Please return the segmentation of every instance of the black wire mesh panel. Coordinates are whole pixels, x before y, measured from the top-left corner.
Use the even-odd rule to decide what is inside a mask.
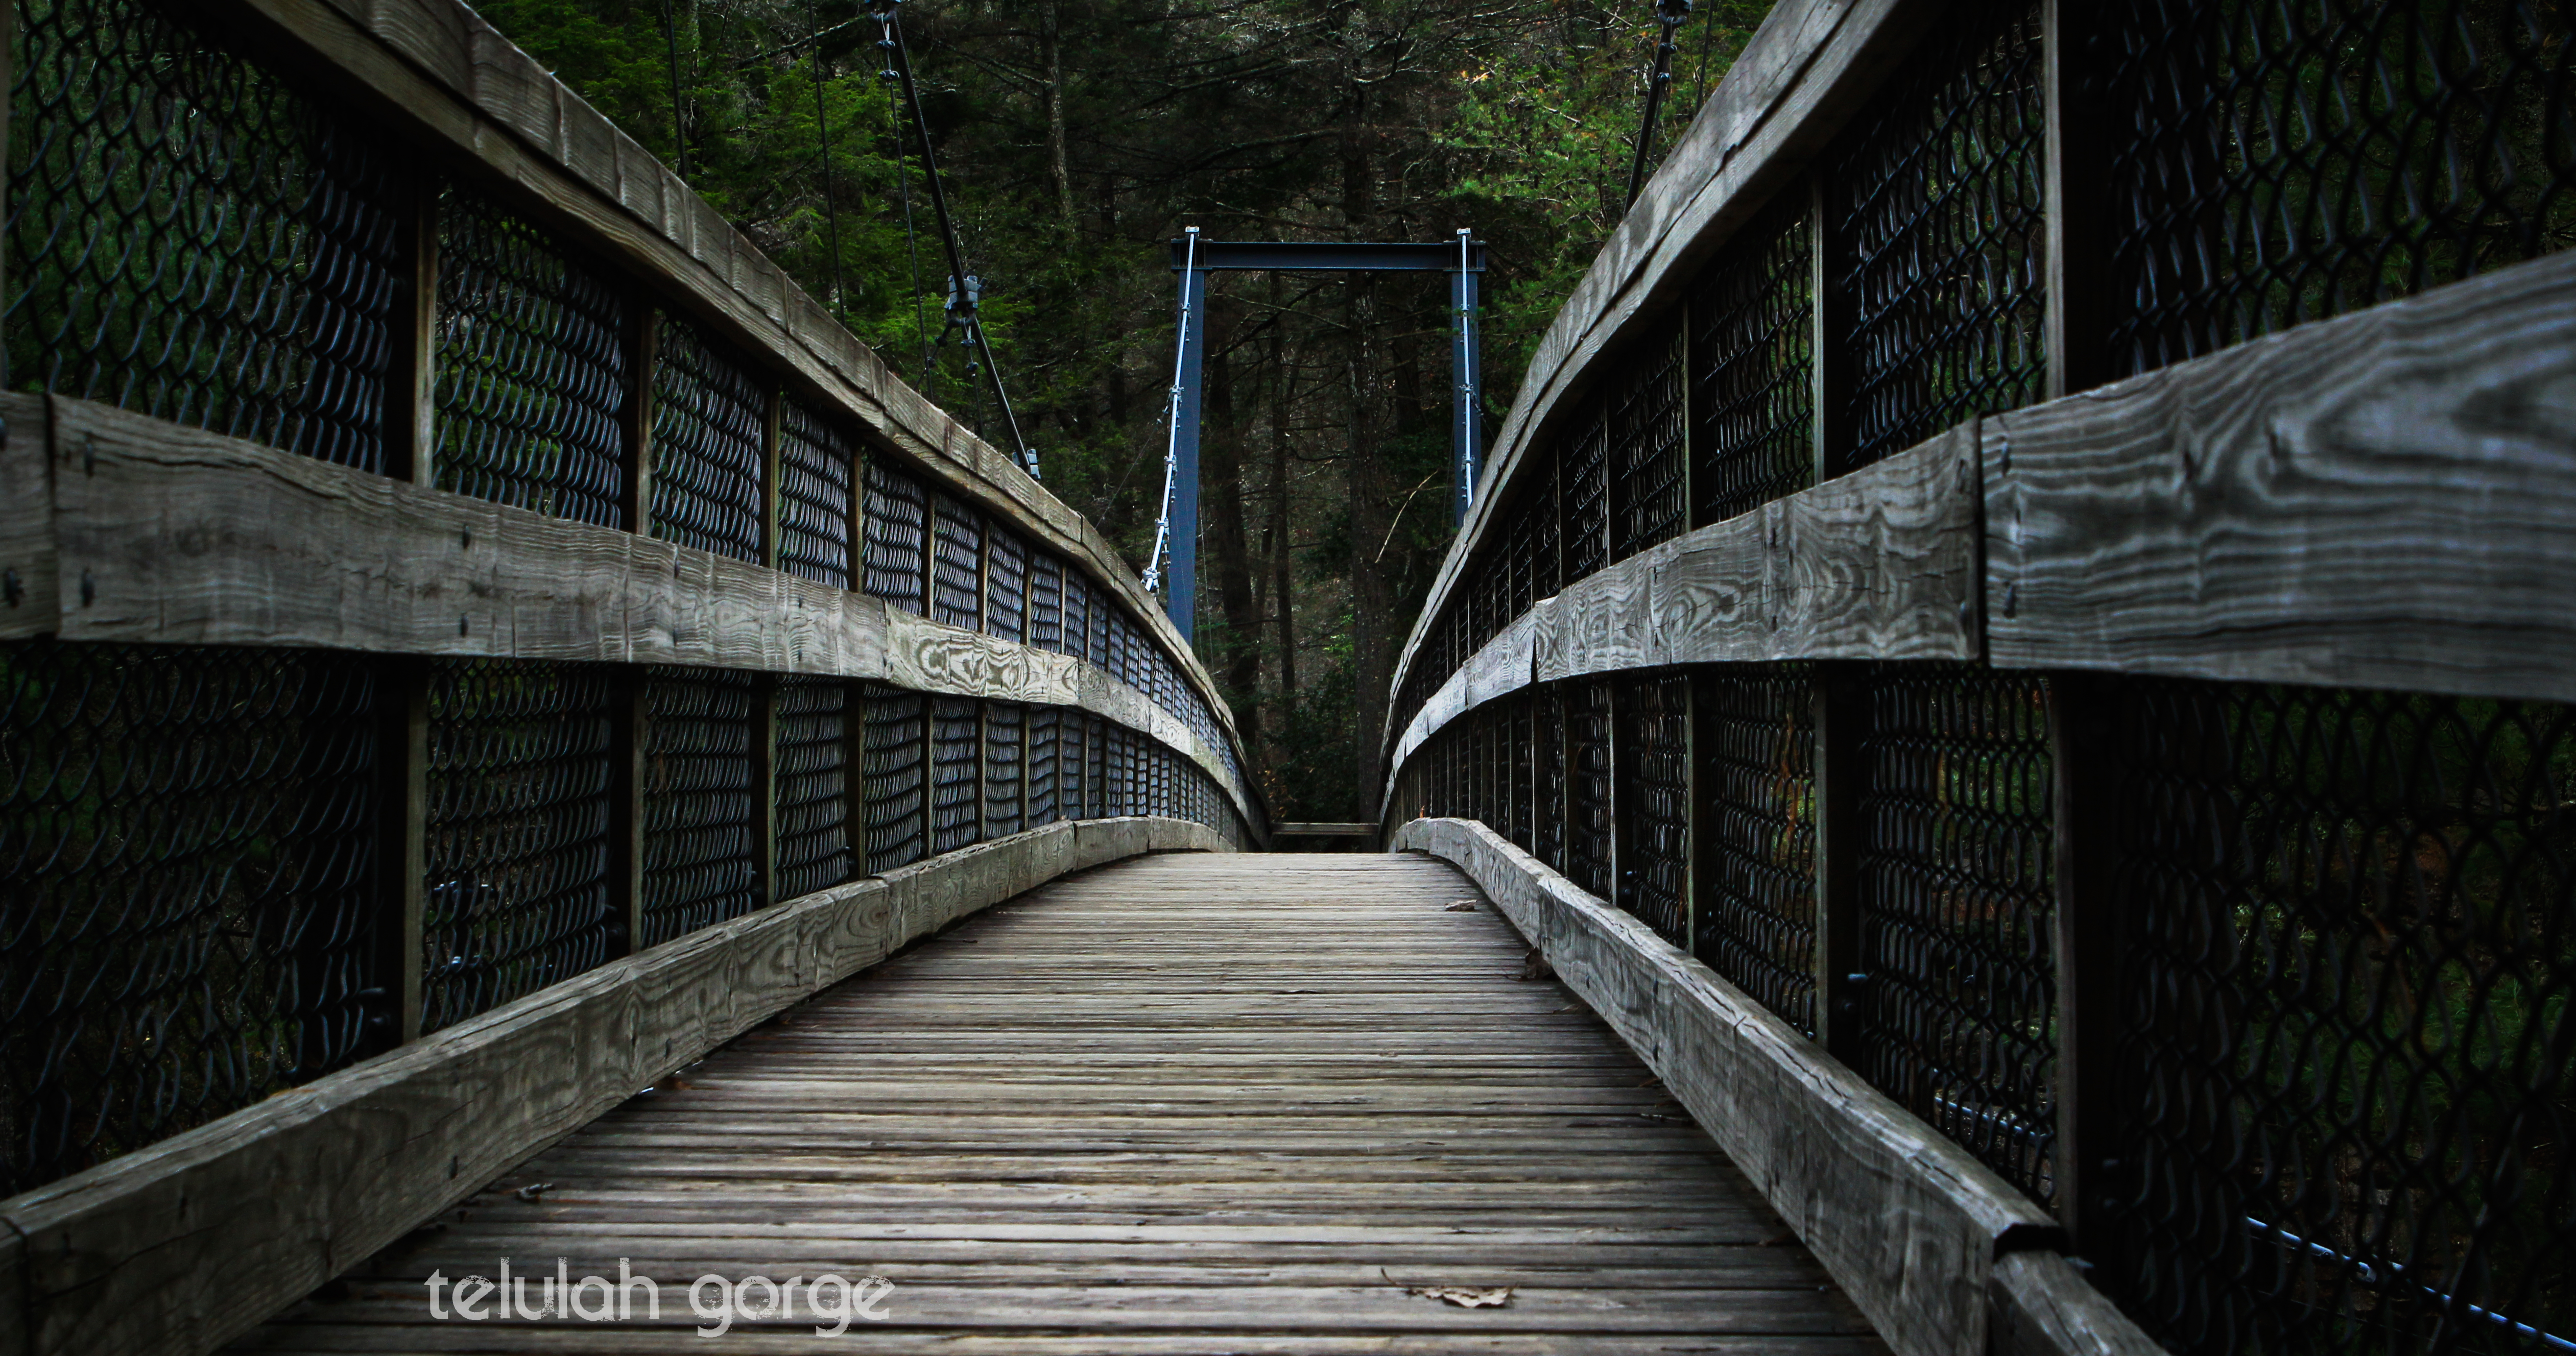
[[[935,495],[932,531],[931,615],[934,620],[971,629],[981,629],[983,606],[984,525],[978,513],[944,495]]]
[[[1508,835],[1515,844],[1534,854],[1537,850],[1536,819],[1539,809],[1537,781],[1540,769],[1534,757],[1535,705],[1529,692],[1525,690],[1506,699],[1509,714],[1508,753],[1513,769],[1513,799]]]
[[[434,373],[435,434],[434,481],[439,488],[583,522],[619,526],[626,472],[620,413],[628,396],[627,300],[608,275],[583,261],[554,238],[470,190],[446,184],[440,190]]]
[[[1061,645],[1063,652],[1085,658],[1092,656],[1090,638],[1092,631],[1093,591],[1089,581],[1077,566],[1065,562],[1061,570],[1063,585],[1063,615]]]
[[[1557,442],[1560,471],[1561,555],[1564,576],[1561,583],[1570,584],[1611,563],[1606,419],[1597,400],[1580,410]]]
[[[2317,0],[2297,5],[2247,5],[2235,0],[2118,0],[2099,18],[2111,80],[2112,182],[2119,197],[2110,291],[2128,305],[2112,334],[2114,372],[2125,376],[2565,247],[2576,238],[2576,60],[2564,4],[2530,0]]]
[[[1005,702],[985,703],[985,731],[984,798],[982,836],[990,840],[1022,831],[1025,817],[1025,718],[1022,706]]]
[[[981,708],[975,699],[936,696],[930,699],[931,740],[930,753],[930,851],[935,855],[971,845],[981,839]]]
[[[2123,1231],[2119,1261],[2094,1273],[2155,1336],[2193,1352],[2519,1352],[2564,1349],[2576,1336],[2576,1066],[2576,721],[2564,706],[2327,690],[2144,681],[2121,684],[2115,910],[2132,928],[2121,940],[2123,1080],[2130,1099],[2116,1119],[2126,1190],[2108,1213]]]
[[[1072,816],[1058,792],[1058,774],[1066,722],[1063,708],[1048,706],[1028,707],[1026,730],[1026,827],[1035,828]]]
[[[866,826],[866,870],[873,875],[917,861],[928,854],[928,699],[921,694],[873,683],[862,690],[862,707],[864,720],[861,775]]]
[[[1609,473],[1612,504],[1612,559],[1620,559],[1681,534],[1688,526],[1686,443],[1687,389],[1684,367],[1684,313],[1678,308],[1634,338],[1624,353],[1624,370],[1612,378],[1609,419]]]
[[[594,967],[608,959],[626,920],[612,898],[612,729],[619,707],[608,669],[515,661],[435,661],[428,681],[422,1030],[433,1031]]]
[[[1663,675],[1620,682],[1616,695],[1616,752],[1620,773],[1617,791],[1619,904],[1667,940],[1686,948],[1690,945],[1691,740],[1688,678],[1680,675]]]
[[[863,591],[902,611],[924,616],[928,541],[928,496],[917,477],[887,465],[880,457],[869,457],[864,463],[863,543]]]
[[[849,761],[852,706],[850,685],[845,680],[797,675],[780,677],[776,693],[773,757],[776,891],[780,899],[794,899],[844,882],[854,875],[850,834]]]
[[[1110,664],[1111,647],[1117,613],[1113,590],[1107,584],[1092,587],[1090,599],[1091,628],[1088,654],[1091,660],[1106,667]]]
[[[1568,828],[1563,874],[1579,887],[1614,904],[1618,901],[1613,866],[1615,841],[1612,688],[1607,681],[1589,681],[1566,685],[1565,726]]]
[[[344,464],[381,471],[395,273],[399,265],[395,181],[387,150],[235,51],[222,35],[143,0],[32,0],[18,7],[9,145],[7,350],[12,385],[91,399]]]
[[[1016,535],[996,526],[990,529],[987,550],[985,602],[985,628],[988,634],[1012,641],[1027,641],[1029,568],[1028,548]]]
[[[1839,140],[1830,159],[1830,275],[1847,296],[1854,328],[1847,340],[1852,377],[1847,442],[1834,473],[1865,465],[1916,444],[1972,415],[2014,409],[2040,398],[2046,377],[2042,340],[2042,169],[2044,132],[2040,24],[2033,0],[1966,0],[1955,6]]]
[[[1800,1031],[1813,1037],[1816,940],[1813,669],[1803,664],[1729,666],[1702,673],[1697,689],[1698,773],[1705,780],[1703,833],[1706,879],[1698,889],[1695,949],[1701,960]]]
[[[1568,851],[1572,827],[1571,782],[1567,760],[1567,685],[1557,683],[1532,693],[1534,783],[1540,800],[1535,821],[1533,854],[1548,866],[1570,877],[1571,863]]]
[[[1065,566],[1059,558],[1042,550],[1031,550],[1027,579],[1027,612],[1028,644],[1057,653],[1066,650]]]
[[[1813,236],[1809,194],[1804,183],[1793,184],[1732,238],[1698,276],[1691,306],[1694,329],[1692,519],[1696,525],[1724,521],[1814,483]]]
[[[688,321],[666,313],[659,317],[652,386],[651,536],[741,560],[760,561],[763,547],[764,453],[768,394],[750,366]]]
[[[1136,748],[1133,736],[1125,727],[1111,723],[1103,727],[1105,759],[1104,814],[1113,817],[1138,815],[1140,800],[1136,763]]]
[[[1077,710],[1069,710],[1064,713],[1059,756],[1059,798],[1064,818],[1077,820],[1101,817],[1097,772],[1098,744],[1098,718]]]
[[[858,447],[838,422],[793,396],[782,398],[779,428],[777,567],[790,574],[843,588],[851,587],[850,512]]]
[[[2052,785],[2044,689],[2035,676],[1944,665],[1876,667],[1867,681],[1868,730],[1863,740],[1862,853],[1858,869],[1859,942],[1867,985],[1863,1072],[1871,1081],[2043,1203],[2052,1193],[2054,1024]]]
[[[0,881],[0,1123],[0,1196],[25,1190],[219,1116],[345,1063],[391,1011],[370,963],[375,892],[374,685],[365,659],[301,651],[51,644],[0,644]]]
[[[656,667],[645,669],[644,704],[642,946],[652,946],[760,907],[753,751],[755,685],[750,673]]]

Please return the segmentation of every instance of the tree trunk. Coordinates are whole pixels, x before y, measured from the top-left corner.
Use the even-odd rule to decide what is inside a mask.
[[[1234,327],[1226,312],[1212,306],[1203,386],[1208,414],[1202,446],[1201,480],[1209,511],[1201,539],[1211,563],[1224,623],[1215,652],[1217,674],[1242,728],[1257,728],[1260,620],[1252,595],[1248,534],[1241,486],[1242,436],[1237,420],[1226,341]]]
[[[1295,710],[1297,699],[1296,638],[1293,618],[1294,570],[1290,509],[1290,444],[1292,380],[1285,362],[1284,330],[1275,324],[1270,337],[1270,363],[1274,384],[1270,423],[1272,500],[1271,505],[1271,536],[1280,672],[1280,709],[1283,734],[1287,715]],[[1272,313],[1279,313],[1279,286],[1276,273],[1271,275]]]
[[[1048,167],[1066,231],[1073,231],[1077,220],[1069,172],[1066,117],[1064,100],[1058,0],[1046,0],[1041,9],[1041,41],[1045,83],[1044,103],[1047,128]]]
[[[1376,556],[1388,531],[1386,494],[1377,440],[1378,366],[1385,360],[1378,333],[1377,299],[1372,275],[1360,274],[1347,284],[1349,314],[1347,328],[1349,409],[1348,484],[1352,559],[1348,562],[1353,604],[1354,701],[1357,743],[1355,817],[1375,818],[1384,775],[1382,730],[1389,704],[1387,689],[1392,669],[1394,594]],[[1373,132],[1368,123],[1368,90],[1354,64],[1347,96],[1343,150],[1344,221],[1352,239],[1367,239],[1374,224]]]

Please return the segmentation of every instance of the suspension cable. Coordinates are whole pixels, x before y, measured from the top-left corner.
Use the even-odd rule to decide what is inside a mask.
[[[1177,331],[1174,376],[1167,407],[1167,440],[1162,498],[1154,545],[1142,578],[1142,588],[1149,593],[1158,593],[1161,585],[1161,563],[1169,544],[1177,481],[1177,449],[1181,407],[1184,392],[1181,375],[1185,361],[1192,309],[1191,300],[1199,227],[1187,226],[1179,326]]]
[[[891,60],[911,116],[923,164],[923,169],[950,270],[951,324],[966,330],[966,340],[975,350],[1010,438],[1029,476],[1039,478],[1037,453],[1022,436],[977,311],[981,287],[980,279],[966,272],[957,234],[936,164],[935,155],[898,19],[902,0],[869,0],[884,34],[880,44]]]
[[[1655,0],[1655,13],[1660,32],[1648,85],[1642,124],[1636,139],[1624,206],[1632,206],[1643,187],[1647,162],[1664,91],[1671,81],[1671,63],[1676,52],[1675,31],[1692,13],[1692,0]]]
[[[665,32],[668,55],[667,73],[672,105],[671,116],[675,147],[676,174],[684,183],[688,178],[688,141],[683,121],[679,51],[670,0],[660,0],[660,17]]]
[[[812,47],[809,58],[813,66],[818,125],[818,147],[822,164],[823,205],[828,245],[830,252],[834,307],[845,325],[848,317],[841,244],[837,221],[830,133],[830,117],[826,99],[826,81],[823,67],[824,55],[820,45],[819,13],[808,11]]]
[[[900,196],[903,207],[912,286],[917,342],[920,348],[922,365],[922,389],[925,396],[936,402],[935,369],[932,345],[927,332],[923,306],[924,291],[922,286],[919,253],[909,184],[910,172],[903,154],[902,127],[892,98],[887,105]],[[892,67],[879,72],[890,87],[897,78]]]

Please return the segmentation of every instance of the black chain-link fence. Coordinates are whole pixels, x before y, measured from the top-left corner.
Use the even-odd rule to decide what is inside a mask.
[[[1615,787],[1619,892],[1615,901],[1676,945],[1690,945],[1690,832],[1693,765],[1688,678],[1676,675],[1660,675],[1615,684],[1617,782]]]
[[[300,651],[61,645],[40,641],[0,645],[0,963],[0,1196],[18,1192],[213,1118],[342,1065],[395,1017],[376,962],[378,680],[366,658]]]
[[[2117,685],[2115,910],[2121,955],[2119,1165],[2103,1191],[2121,1237],[2104,1282],[2160,1340],[2191,1352],[2530,1352],[2576,1343],[2576,802],[2576,718],[2563,706],[2327,690],[2139,680]]]
[[[596,966],[618,952],[626,922],[612,903],[615,725],[623,713],[616,682],[606,667],[500,661],[436,662],[430,666],[426,702],[428,764],[421,1028],[431,1032]]]
[[[927,615],[929,516],[928,492],[918,479],[887,464],[882,457],[870,457],[865,464],[861,591],[884,600],[890,607],[916,615]]]
[[[858,446],[840,423],[799,398],[782,399],[778,443],[778,568],[799,577],[844,588],[853,588],[851,545],[854,474],[859,461]]]
[[[870,873],[881,873],[929,856],[929,698],[919,693],[872,683],[865,689],[862,775],[866,813],[866,863]]]
[[[858,704],[853,685],[838,679],[791,676],[779,678],[775,695],[773,754],[776,896],[790,900],[837,885],[859,874],[851,836],[855,769],[851,766]]]
[[[1807,187],[1795,183],[1741,231],[1699,277],[1692,302],[1695,441],[1691,459],[1694,524],[1727,520],[1814,483],[1814,231]]]
[[[1702,796],[1707,879],[1697,893],[1696,955],[1774,1013],[1812,1037],[1816,1032],[1817,917],[1814,694],[1812,665],[1791,664],[1720,670],[1701,675],[1693,696],[1698,705],[1696,770],[1707,786]]]
[[[1634,365],[1616,380],[1608,411],[1608,470],[1613,511],[1610,527],[1612,559],[1623,558],[1679,535],[1688,527],[1686,338],[1681,312],[1676,311],[1632,343]]]
[[[2033,675],[1939,665],[1888,665],[1865,678],[1866,725],[1860,741],[1862,841],[1857,874],[1867,1078],[2041,1201],[2053,1193],[2051,1146],[2055,1124],[2053,785],[2045,692]]]
[[[2109,264],[2120,309],[2109,337],[2115,374],[2145,371],[2299,323],[2329,317],[2576,243],[2576,58],[2566,6],[2553,0],[2319,0],[2293,5],[2250,5],[2231,0],[2115,0],[2093,17],[2091,65],[2107,73],[2100,96],[2113,131],[2110,179],[2116,199]]]
[[[1849,424],[1834,473],[1878,461],[1975,415],[2013,409],[2039,399],[2045,382],[2042,321],[2044,97],[2039,10],[2032,0],[1962,0],[1841,137],[1828,161],[1827,275],[1851,310]]]
[[[659,315],[652,383],[651,535],[739,560],[760,561],[763,555],[764,451],[769,395],[749,364],[690,322],[673,314]]]
[[[145,414],[360,468],[381,471],[404,189],[390,149],[236,49],[235,37],[147,0],[31,0],[16,7],[8,147],[6,351],[13,387],[99,400]]]
[[[643,675],[642,768],[644,827],[641,946],[655,945],[760,907],[753,707],[764,699],[752,674],[654,667]]]
[[[447,183],[439,188],[434,363],[434,482],[438,487],[563,518],[619,527],[626,489],[622,413],[630,396],[629,301],[610,275],[552,236],[471,189]]]

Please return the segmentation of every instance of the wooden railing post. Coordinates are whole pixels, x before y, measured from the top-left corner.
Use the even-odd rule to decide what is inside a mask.
[[[428,788],[427,698],[431,661],[418,656],[390,654],[377,660],[378,760],[378,913],[374,971],[384,1011],[372,1015],[360,1049],[371,1054],[419,1038],[423,1018]],[[422,169],[401,185],[397,242],[400,264],[389,325],[392,341],[380,426],[386,476],[417,485],[435,485],[434,332],[438,273],[437,180],[433,172]]]
[[[1861,747],[1869,716],[1864,671],[1855,663],[1818,663],[1813,707],[1815,848],[1814,1015],[1816,1038],[1828,1052],[1856,1070],[1862,1067],[1869,979],[1863,957],[1859,907],[1859,866],[1867,831],[1859,807],[1867,776]]]
[[[428,812],[427,663],[408,656],[396,656],[380,665],[378,690],[377,857],[379,912],[373,950],[376,984],[383,992],[383,1013],[371,1013],[360,1051],[370,1055],[420,1037],[424,994],[423,938],[426,909],[426,817]]]
[[[763,908],[780,901],[777,867],[777,749],[780,678],[775,673],[762,673],[754,677],[751,720],[751,780],[757,903]],[[780,569],[783,510],[781,492],[783,389],[772,386],[766,402],[762,446],[761,563],[766,569]]]
[[[644,907],[644,838],[647,827],[646,792],[648,779],[649,715],[647,679],[640,667],[621,667],[613,685],[611,749],[610,896],[616,931],[612,952],[626,955],[645,948],[647,935]],[[622,414],[625,482],[621,513],[625,529],[638,535],[651,536],[653,388],[658,332],[655,313],[649,302],[632,294],[625,341],[628,385]]]
[[[2115,679],[2058,671],[2046,682],[2052,774],[2055,863],[2056,1115],[2054,1202],[2079,1251],[2098,1251],[2107,1244],[2106,1223],[2118,1208],[2115,1140],[2119,933],[2112,895],[2117,869],[2114,796]],[[2065,0],[2044,0],[2045,222],[2047,395],[2053,399],[2100,385],[2111,377],[2107,242],[2110,228],[2109,140],[2103,134],[2094,7]]]

